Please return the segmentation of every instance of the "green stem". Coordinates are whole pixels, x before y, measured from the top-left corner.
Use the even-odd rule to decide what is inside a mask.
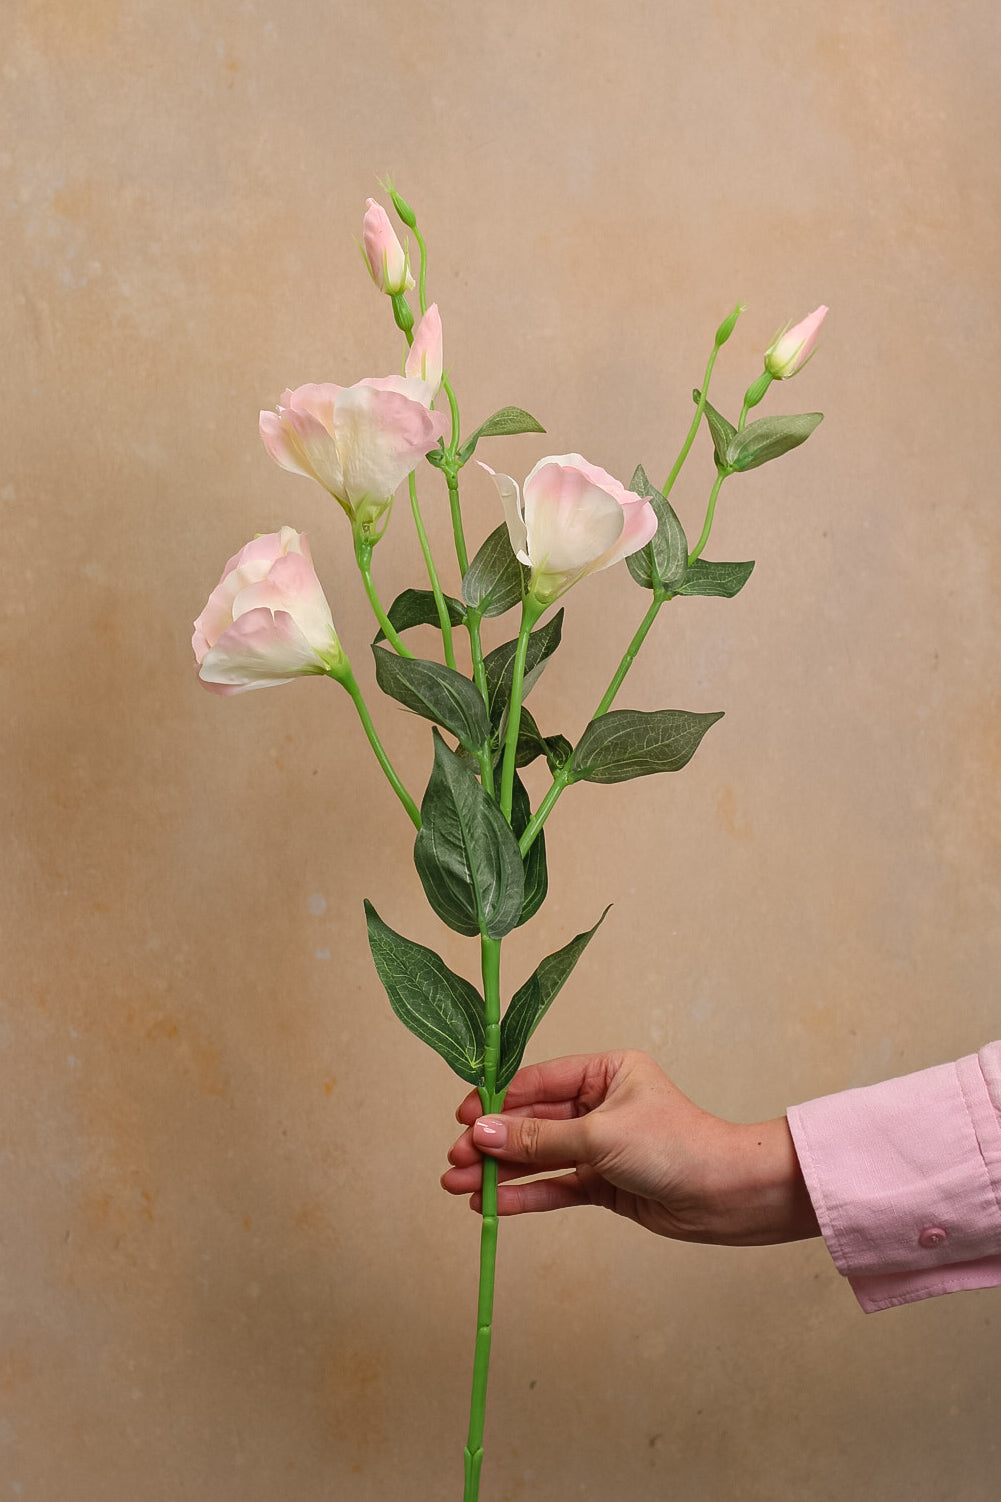
[[[525,666],[531,629],[546,607],[538,602],[533,595],[529,594],[523,600],[521,624],[513,663],[512,680],[502,766],[500,805],[503,816],[510,822],[512,805],[517,743],[520,725]]]
[[[661,587],[654,591],[653,600],[627,648],[592,718],[596,719],[608,712],[663,603],[673,598],[672,594]],[[527,853],[563,791],[571,784],[570,768],[569,764],[554,775],[552,784],[530,820],[519,842],[519,847],[523,858]]]
[[[721,485],[731,471],[727,470],[718,470],[716,479],[710,493],[703,530],[695,547],[689,555],[688,562],[690,566],[701,554],[708,541],[713,522],[716,503]]]
[[[464,1454],[465,1480],[463,1502],[477,1502],[483,1457],[483,1441],[492,1329],[498,1225],[497,1202],[498,1161],[490,1157],[483,1157],[482,1213],[476,1335],[468,1433]],[[481,941],[481,958],[486,1024],[484,1059],[484,1081],[479,1091],[483,1112],[494,1112],[502,1109],[505,1092],[496,1090],[499,1049],[500,995],[499,991],[500,941],[482,936]]]
[[[418,287],[419,303],[422,315],[427,311],[426,288],[426,272],[427,252],[426,243],[415,221],[411,228],[418,245],[420,254],[420,267],[418,279]]]
[[[360,689],[351,670],[347,669],[330,675],[343,685],[353,700],[361,723],[378,761],[397,796],[417,830],[421,828],[421,816],[413,800],[405,788],[387,756],[376,731]]]
[[[707,364],[693,420],[685,440],[669,476],[662,489],[662,494],[667,498],[687,457],[699,429],[707,400],[710,381],[715,362],[718,355],[720,346],[715,346]]]
[[[460,571],[463,579],[468,569],[468,560],[461,514],[457,471],[452,463],[444,469],[448,491],[456,555]]]
[[[355,535],[355,555],[370,604],[384,634],[399,655],[412,659],[415,654],[405,645],[390,621],[386,612],[381,603],[372,578],[371,565],[372,543]]]
[[[442,633],[446,664],[454,670],[456,666],[453,645],[451,623],[447,607],[438,577],[419,506],[415,473],[409,475],[409,490],[412,512],[421,548],[433,593]]]

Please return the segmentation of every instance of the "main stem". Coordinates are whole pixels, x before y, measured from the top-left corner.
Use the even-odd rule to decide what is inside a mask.
[[[480,1476],[483,1459],[483,1441],[492,1329],[498,1225],[497,1202],[498,1163],[496,1159],[485,1157],[483,1164],[482,1212],[477,1323],[468,1433],[464,1453],[465,1480],[463,1502],[478,1502]],[[495,1088],[499,1058],[500,1008],[499,974],[500,964],[500,941],[483,936],[481,940],[481,961],[486,1020],[483,1081],[479,1093],[484,1112],[500,1111],[505,1093]]]

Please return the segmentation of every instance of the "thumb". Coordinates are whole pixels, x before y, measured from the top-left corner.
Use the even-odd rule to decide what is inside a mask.
[[[473,1125],[473,1142],[480,1150],[501,1160],[537,1164],[543,1167],[567,1166],[588,1161],[586,1141],[588,1135],[582,1118],[563,1121],[505,1114],[480,1117]]]

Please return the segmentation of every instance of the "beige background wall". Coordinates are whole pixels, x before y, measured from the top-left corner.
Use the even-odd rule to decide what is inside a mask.
[[[541,454],[576,448],[624,478],[639,459],[662,477],[684,432],[715,324],[737,298],[749,305],[714,389],[732,413],[775,327],[824,301],[832,307],[819,357],[767,410],[824,409],[827,420],[806,449],[725,489],[711,555],[759,561],[738,601],[681,601],[664,614],[620,702],[728,712],[679,776],[568,794],[549,827],[552,896],[510,948],[507,989],[613,900],[607,924],[533,1044],[534,1056],[628,1044],[650,1049],[702,1105],[753,1121],[816,1094],[965,1054],[998,1034],[999,770],[997,412],[999,397],[998,9],[987,0],[737,4],[369,4],[203,0],[8,0],[3,29],[3,440],[5,738],[0,1497],[28,1502],[386,1502],[458,1498],[472,1334],[477,1221],[437,1189],[460,1087],[392,1018],[367,954],[360,898],[472,975],[475,953],[428,914],[411,862],[411,831],[370,759],[346,698],[320,680],[227,701],[203,693],[190,666],[189,627],[228,556],[253,534],[286,523],[308,531],[342,636],[369,682],[368,624],[341,514],[319,489],[275,469],[256,439],[257,412],[290,384],[387,372],[400,355],[393,325],[357,258],[362,203],[386,169],[420,210],[466,426],[508,401],[537,413],[549,436],[494,442],[490,462],[522,475]],[[745,1252],[670,1245],[596,1211],[504,1224],[484,1502],[837,1499],[979,1502],[997,1495],[1000,1302],[990,1291],[863,1317],[820,1243]],[[544,728],[578,735],[644,605],[622,568],[582,585],[569,601],[566,642],[533,701]],[[378,708],[387,743],[415,791],[426,777],[429,733],[387,704]],[[375,559],[387,598],[415,579],[414,546],[404,503]],[[701,445],[675,494],[695,537],[712,467]],[[477,541],[500,520],[488,482],[469,477],[467,527]],[[444,502],[430,472],[423,493],[444,556]]]

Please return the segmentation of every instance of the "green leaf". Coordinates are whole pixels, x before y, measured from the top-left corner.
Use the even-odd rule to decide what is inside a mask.
[[[482,749],[489,739],[491,728],[483,698],[473,682],[455,670],[431,660],[401,657],[386,648],[373,647],[378,687],[385,693],[416,713],[450,731],[472,753]]]
[[[822,420],[823,413],[808,413],[795,415],[764,418],[752,422],[730,439],[726,453],[728,467],[739,472],[750,470],[774,459],[805,442]]]
[[[466,605],[485,618],[500,615],[522,601],[524,581],[530,572],[519,562],[511,546],[507,526],[503,522],[486,539],[470,564],[462,584],[462,594]]]
[[[540,830],[524,859],[524,901],[517,926],[523,925],[539,910],[547,894],[548,880],[544,830]],[[514,835],[519,840],[530,822],[532,811],[528,793],[521,779],[515,774],[512,801],[511,824]]]
[[[753,570],[755,561],[737,562],[713,562],[699,558],[689,568],[683,581],[676,589],[677,594],[688,596],[700,595],[732,598],[744,587]]]
[[[435,952],[398,934],[382,921],[370,901],[364,900],[369,941],[374,963],[395,1014],[413,1034],[437,1051],[460,1078],[474,1085],[480,1082],[484,1052],[484,1006],[481,996],[468,981],[452,972]]]
[[[676,592],[678,583],[684,576],[687,567],[688,551],[687,539],[680,521],[667,499],[652,485],[641,466],[637,466],[629,486],[630,490],[643,495],[649,500],[658,518],[658,529],[651,541],[625,560],[630,574],[641,587],[652,589],[659,583]]]
[[[527,411],[515,406],[509,406],[498,410],[479,427],[473,433],[462,445],[458,452],[458,458],[460,465],[468,462],[480,437],[508,435],[531,432],[542,433],[546,431]]]
[[[597,783],[613,783],[659,772],[680,770],[691,758],[709,727],[722,717],[723,712],[701,713],[673,710],[646,712],[635,710],[615,710],[591,721],[577,745],[571,759],[571,781],[584,780]]]
[[[406,589],[396,598],[388,612],[389,621],[397,632],[419,625],[428,624],[439,628],[440,622],[433,592],[429,590]],[[465,619],[465,609],[462,602],[446,595],[445,601],[450,621],[454,625],[462,624]],[[385,639],[385,633],[380,629],[372,645]]]
[[[578,935],[565,946],[542,961],[533,975],[514,995],[501,1022],[500,1035],[500,1059],[497,1082],[497,1089],[505,1089],[519,1068],[528,1041],[573,969],[584,949],[609,911],[608,907],[591,929]]]
[[[481,933],[497,940],[518,924],[524,900],[524,870],[518,842],[495,801],[484,790],[472,769],[450,750],[435,729],[433,770],[421,807],[422,826],[415,841],[414,860],[429,903],[440,918],[454,930],[470,937]]]
[[[521,767],[529,764],[540,755],[545,755],[551,771],[556,772],[568,761],[573,749],[571,742],[561,734],[543,737],[531,713],[523,705],[519,725],[519,734],[516,752],[516,766]]]
[[[513,669],[517,643],[516,639],[497,647],[484,658],[484,666],[488,690],[491,722],[496,726],[500,723],[509,700],[513,681]],[[564,611],[562,606],[550,620],[530,634],[527,651],[523,695],[527,694],[538,678],[545,663],[560,643]]]
[[[713,440],[717,467],[724,469],[728,467],[727,451],[729,443],[736,434],[737,429],[706,400],[703,411]],[[701,390],[695,389],[692,394],[694,400],[697,404],[701,397]]]

